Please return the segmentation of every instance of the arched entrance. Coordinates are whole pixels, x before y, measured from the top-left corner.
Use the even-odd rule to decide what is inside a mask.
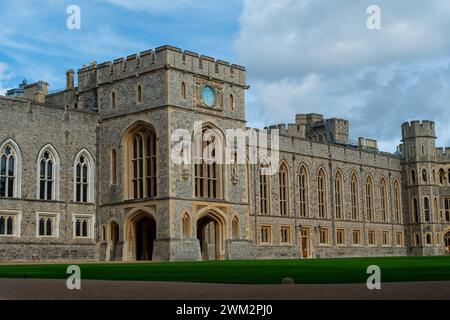
[[[110,251],[109,255],[110,257],[109,261],[115,261],[117,256],[117,248],[119,240],[119,225],[115,222],[111,222],[110,227],[110,239],[109,237],[110,245]]]
[[[142,211],[138,211],[129,218],[126,225],[126,242],[124,248],[124,260],[147,261],[153,260],[154,244],[157,234],[156,222],[153,216],[149,213]]]
[[[309,228],[302,228],[300,231],[301,254],[301,257],[304,258],[308,258],[311,256],[310,247],[310,232]]]
[[[444,235],[444,243],[447,249],[447,252],[450,252],[450,231],[448,232]]]
[[[140,220],[136,222],[136,260],[139,261],[152,260],[153,254],[154,241],[156,238],[156,222],[152,217],[146,216],[140,219]]]
[[[201,256],[203,260],[222,260],[224,257],[224,224],[222,220],[213,213],[207,213],[199,218],[197,222],[197,237],[200,244]]]

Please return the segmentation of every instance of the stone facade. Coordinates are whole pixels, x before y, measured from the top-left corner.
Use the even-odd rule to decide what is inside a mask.
[[[360,138],[356,144],[349,139],[349,122],[341,119],[325,119],[319,114],[297,115],[294,123],[266,127],[269,133],[279,132],[279,160],[284,171],[266,177],[266,189],[262,188],[261,166],[255,164],[204,166],[176,162],[172,156],[178,140],[173,138],[174,132],[184,128],[195,141],[195,127],[199,122],[206,128],[216,130],[218,140],[225,142],[227,129],[247,130],[245,112],[246,71],[243,67],[169,46],[100,64],[93,63],[78,70],[78,87],[74,85],[75,71],[68,70],[66,90],[49,94],[44,81],[25,86],[23,97],[0,97],[0,157],[4,156],[5,170],[0,173],[0,261],[59,260],[172,260],[294,258],[406,255],[433,255],[446,254],[450,245],[450,150],[435,147],[435,123],[427,121],[402,124],[403,141],[397,154],[379,152],[375,140]],[[205,87],[214,93],[211,101],[204,96]]]

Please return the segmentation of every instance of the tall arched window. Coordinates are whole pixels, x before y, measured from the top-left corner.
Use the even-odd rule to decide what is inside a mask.
[[[186,86],[185,82],[182,82],[181,85],[181,99],[184,100],[186,99]]]
[[[318,200],[319,218],[326,218],[327,216],[327,212],[326,193],[326,184],[327,186],[326,180],[326,176],[324,171],[323,168],[320,168],[318,174],[317,182],[318,186]]]
[[[110,107],[111,109],[115,109],[116,105],[116,95],[114,91],[111,92],[110,101]]]
[[[366,213],[367,219],[369,222],[373,222],[374,221],[373,208],[373,187],[372,180],[370,176],[368,176],[366,180]]]
[[[419,216],[419,210],[418,205],[417,198],[413,198],[413,218],[415,223],[418,223],[420,221]]]
[[[112,185],[116,185],[117,183],[117,157],[116,150],[114,149],[112,149],[111,154],[111,159],[110,166],[111,164],[110,171],[110,184]]]
[[[269,164],[265,161],[261,161],[260,166],[259,174],[260,180],[260,214],[265,215],[269,214],[269,192],[270,188],[269,181],[270,176],[266,174],[262,174],[264,173],[262,169],[267,168],[269,168]]]
[[[431,221],[430,216],[430,206],[429,199],[428,197],[424,197],[424,218],[425,222],[429,222]]]
[[[448,179],[448,183],[450,186],[450,169],[448,169],[447,177]]]
[[[359,190],[358,181],[357,177],[355,173],[353,173],[351,179],[351,218],[354,220],[359,220]]]
[[[74,169],[74,185],[75,195],[74,202],[80,202],[85,203],[94,201],[94,177],[95,173],[94,164],[93,158],[87,150],[81,150],[75,158]]]
[[[428,170],[424,169],[422,171],[422,177],[423,183],[427,183],[428,181],[427,171]]]
[[[440,169],[439,172],[439,181],[441,185],[443,185],[445,180],[445,171],[442,169]]]
[[[18,148],[16,144],[11,141],[6,141],[0,148],[0,197],[9,198],[17,198],[21,196],[20,192],[21,186],[21,156]]]
[[[335,181],[335,209],[336,219],[343,219],[343,189],[342,176],[339,170],[336,174]]]
[[[235,102],[233,94],[230,94],[229,102],[230,104],[230,109],[233,110],[235,109]]]
[[[190,236],[190,218],[188,214],[186,212],[183,217],[182,225],[183,233],[183,237],[185,237],[185,238]]]
[[[195,196],[200,198],[219,199],[223,197],[223,188],[222,184],[223,168],[223,155],[224,141],[222,133],[217,128],[211,127],[204,127],[199,135],[195,139]]]
[[[232,221],[232,238],[235,239],[239,239],[239,220],[237,216],[235,216]]]
[[[142,103],[142,89],[141,85],[138,85],[136,91],[136,101],[138,104]]]
[[[402,219],[401,218],[401,201],[400,188],[398,180],[395,180],[393,184],[394,186],[394,203],[395,219],[396,223],[401,223]]]
[[[155,132],[151,126],[146,123],[138,122],[129,132],[125,137],[124,143],[126,151],[126,165],[124,174],[126,183],[125,194],[129,199],[134,199],[153,198],[157,196],[157,138]]]
[[[300,169],[299,178],[299,207],[300,211],[299,213],[300,217],[307,217],[308,215],[308,177],[306,169],[303,165]]]
[[[279,172],[279,185],[280,207],[280,214],[283,216],[288,215],[289,205],[289,188],[288,183],[289,185],[289,175],[286,163],[282,163]]]
[[[439,221],[439,211],[438,200],[436,196],[434,199],[434,210],[433,208],[434,214],[434,221],[437,222]]]
[[[415,184],[416,183],[416,179],[415,172],[414,170],[411,170],[411,184]]]
[[[381,198],[380,196],[381,204],[381,214],[382,222],[388,222],[388,210],[387,191],[387,186],[386,182],[384,178],[382,178],[380,182],[380,192]]]
[[[59,190],[60,164],[59,157],[56,151],[51,145],[47,145],[47,146],[43,148],[39,154],[38,159],[38,182],[37,195],[38,199],[43,200],[59,200]]]

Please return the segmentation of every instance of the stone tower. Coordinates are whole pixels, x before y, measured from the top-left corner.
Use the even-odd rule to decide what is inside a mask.
[[[435,237],[439,223],[439,187],[436,169],[435,141],[436,139],[434,122],[425,120],[421,122],[417,121],[407,122],[402,125],[402,141],[401,150],[404,156],[402,164],[404,181],[403,184],[405,191],[404,205],[409,209],[404,211],[404,221],[407,226],[408,237],[407,238],[410,248],[410,254],[415,255],[427,255],[436,254],[440,250]]]

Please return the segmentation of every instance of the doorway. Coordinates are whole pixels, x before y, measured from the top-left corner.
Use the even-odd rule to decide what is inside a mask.
[[[154,242],[156,238],[156,222],[152,217],[148,216],[144,216],[135,222],[136,235],[135,239],[136,243],[136,261],[152,261],[153,257]]]
[[[223,233],[222,222],[214,215],[209,213],[201,217],[197,222],[197,237],[199,241],[202,260],[219,260],[223,259]]]
[[[447,249],[448,250],[446,251],[450,253],[450,231],[448,232],[444,235],[444,243]]]
[[[304,228],[302,229],[301,230],[301,257],[304,258],[308,258],[311,256],[310,251],[310,233],[309,229]]]

